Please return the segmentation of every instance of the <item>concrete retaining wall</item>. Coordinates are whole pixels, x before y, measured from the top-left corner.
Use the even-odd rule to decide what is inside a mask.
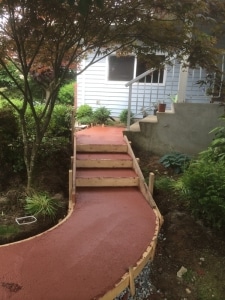
[[[195,155],[207,148],[214,136],[215,135],[209,133],[212,129],[224,123],[219,120],[219,117],[224,114],[224,107],[217,103],[206,103],[208,104],[200,103],[174,103],[174,111],[167,111],[164,113],[157,113],[157,122],[152,121],[148,122],[139,121],[140,128],[140,132],[124,131],[134,147],[154,153],[159,155],[163,155],[169,152],[173,152],[174,151],[191,155]]]

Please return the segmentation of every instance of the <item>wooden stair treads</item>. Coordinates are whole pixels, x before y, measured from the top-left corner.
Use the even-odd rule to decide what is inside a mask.
[[[92,152],[99,153],[97,152],[106,153],[110,153],[108,152],[117,153],[127,153],[127,150],[128,148],[126,144],[77,144],[76,151],[79,152],[88,152],[94,153]]]
[[[99,168],[78,168],[76,174],[76,186],[79,187],[84,186],[88,187],[101,186],[119,187],[126,186],[138,186],[139,182],[139,178],[135,172],[132,168],[103,168],[105,169]]]
[[[76,160],[76,164],[77,168],[132,168],[133,162],[132,163],[132,158],[126,153],[77,153]]]

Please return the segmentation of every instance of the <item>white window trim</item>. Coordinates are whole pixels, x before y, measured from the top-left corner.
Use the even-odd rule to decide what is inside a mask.
[[[128,81],[123,81],[119,80],[119,81],[114,80],[110,80],[108,79],[109,63],[109,56],[107,56],[106,61],[105,81],[108,84],[119,84],[123,85]],[[163,82],[161,83],[141,82],[137,82],[133,84],[140,85],[144,85],[161,86],[165,86],[166,81],[166,77],[167,73],[166,71],[167,69],[165,66],[163,74]],[[128,54],[135,57],[134,62],[134,69],[133,78],[137,77],[136,76],[137,64],[137,56],[136,56],[133,54]],[[116,54],[112,54],[111,56],[116,56]],[[161,55],[163,54],[159,54],[157,55]]]

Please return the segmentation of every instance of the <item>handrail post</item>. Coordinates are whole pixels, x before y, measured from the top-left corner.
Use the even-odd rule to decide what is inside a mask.
[[[128,131],[130,130],[130,126],[131,110],[131,106],[132,90],[132,83],[129,87],[129,93],[128,106],[127,121],[127,129]]]

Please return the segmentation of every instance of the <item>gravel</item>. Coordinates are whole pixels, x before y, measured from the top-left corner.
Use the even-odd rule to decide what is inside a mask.
[[[155,289],[153,285],[151,283],[149,279],[150,279],[150,270],[151,262],[148,262],[147,264],[142,271],[135,279],[135,283],[136,291],[135,296],[131,296],[129,288],[126,288],[121,294],[117,296],[114,300],[143,300],[150,296]]]

